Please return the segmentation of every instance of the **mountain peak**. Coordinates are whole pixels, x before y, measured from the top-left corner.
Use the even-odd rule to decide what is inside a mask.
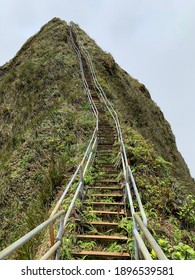
[[[0,193],[1,216],[6,219],[1,219],[1,234],[2,246],[13,241],[26,231],[33,228],[47,217],[50,207],[60,191],[64,188],[83,155],[93,131],[95,120],[91,111],[89,102],[83,88],[78,60],[71,43],[69,32],[70,26],[64,21],[58,18],[53,18],[23,45],[14,58],[0,68],[0,156],[2,160],[0,171],[2,175],[0,179],[1,188]],[[169,124],[165,119],[163,114],[153,101],[146,87],[123,70],[115,61],[111,54],[103,52],[91,38],[82,30],[78,27],[79,38],[90,54],[99,81],[107,97],[117,112],[120,120],[129,157],[139,189],[145,199],[145,204],[148,205],[147,197],[148,193],[155,202],[158,214],[167,212],[163,215],[164,223],[169,214],[177,218],[180,205],[181,197],[191,193],[195,188],[187,166],[176,146],[175,139]],[[163,205],[158,206],[160,198]],[[182,188],[182,194],[177,195]],[[18,223],[18,233],[15,230]],[[168,210],[162,209],[166,205]],[[38,213],[36,209],[41,209]]]

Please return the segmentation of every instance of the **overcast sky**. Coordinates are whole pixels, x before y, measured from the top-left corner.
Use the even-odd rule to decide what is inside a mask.
[[[79,24],[98,44],[104,50],[111,53],[119,65],[131,75],[146,85],[150,92],[153,99],[161,109],[171,126],[176,138],[178,149],[182,154],[190,169],[191,175],[195,178],[195,131],[194,127],[195,111],[195,92],[194,88],[195,60],[195,0],[189,0],[71,0],[0,0],[0,65],[2,65],[13,57],[27,39],[35,33],[46,23],[54,17],[59,17],[68,22],[73,21]]]

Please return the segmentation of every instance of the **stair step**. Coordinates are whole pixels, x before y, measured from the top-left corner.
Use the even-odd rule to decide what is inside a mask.
[[[109,131],[114,132],[114,129],[110,127],[104,127],[106,126],[102,127],[99,126],[99,133],[105,131],[105,132]]]
[[[102,147],[101,148],[103,147],[108,148],[109,147],[113,147],[115,145],[112,143],[105,144],[99,143],[98,142],[98,147]]]
[[[99,211],[92,210],[90,211],[83,211],[86,212],[94,214],[98,214],[113,215],[123,215],[126,213],[123,211],[118,212],[108,211],[101,211],[97,210]]]
[[[116,171],[116,170],[115,166],[112,164],[110,164],[106,163],[108,164],[102,163],[101,162],[101,166],[95,166],[96,170],[96,171],[100,172],[98,171],[107,172],[105,171],[109,170],[109,172],[113,172],[113,171],[118,174],[120,172]]]
[[[100,133],[99,131],[98,138],[106,138],[111,140],[115,140],[115,136],[112,130],[107,130],[103,131],[103,129]]]
[[[114,197],[112,198],[117,197],[121,197],[122,199],[123,195],[122,194],[114,193],[105,193],[103,194],[98,193],[94,194],[88,194],[88,196],[95,197]]]
[[[113,163],[105,162],[101,162],[101,168],[102,166],[105,167],[103,166],[108,167],[112,167],[114,171],[115,169],[116,171],[116,169]]]
[[[99,151],[96,153],[96,157],[97,159],[101,159],[103,161],[104,160],[105,161],[106,160],[105,157],[108,158],[110,163],[111,163],[112,155],[111,153],[105,150],[103,151]]]
[[[115,169],[107,171],[103,170],[105,171],[103,171],[100,169],[96,169],[96,172],[100,173],[99,172],[104,172],[104,175],[108,175],[106,176],[113,175],[118,176],[119,175],[119,171],[118,171]]]
[[[103,222],[91,222],[88,224],[95,226],[103,226],[114,227],[119,225],[119,223],[113,223],[115,222],[111,223],[109,222],[105,222],[101,221]]]
[[[106,169],[100,168],[96,168],[95,172],[99,172],[97,173],[101,172],[105,172],[106,175],[107,173],[110,174],[108,173],[115,174],[115,176],[118,176],[118,172],[114,172],[116,171],[110,168]]]
[[[102,149],[104,150],[101,149],[97,150],[97,152],[98,156],[100,154],[106,154],[110,156],[112,155],[113,151],[114,150],[110,150]]]
[[[84,202],[84,204],[91,205],[89,204],[95,205],[99,205],[114,206],[124,206],[124,203],[120,202],[99,202],[94,201],[92,202]]]
[[[76,235],[76,238],[81,239],[93,239],[102,240],[106,240],[111,241],[109,240],[122,241],[127,241],[128,238],[125,236],[108,235],[107,235]]]
[[[122,258],[127,257],[127,258],[131,256],[128,253],[124,252],[121,253],[115,252],[98,251],[82,251],[77,253],[73,253],[73,255],[83,256],[84,255],[98,257],[100,257],[105,258],[103,257],[110,258]]]
[[[104,141],[111,143],[114,147],[115,140],[113,139],[111,139],[107,137],[98,137],[98,142],[99,144],[103,144],[106,142]]]
[[[102,147],[109,148],[113,148],[114,146],[114,144],[110,142],[105,142],[103,143],[98,143],[98,150],[101,146],[102,149]]]
[[[99,128],[104,127],[114,128],[108,123],[102,124],[103,123],[99,124]]]
[[[100,179],[99,178],[98,183],[110,184],[111,183],[118,183],[116,179]]]
[[[107,186],[109,187],[96,186],[95,187],[91,187],[89,188],[90,190],[93,189],[107,190],[119,190],[120,192],[121,188],[117,187]]]

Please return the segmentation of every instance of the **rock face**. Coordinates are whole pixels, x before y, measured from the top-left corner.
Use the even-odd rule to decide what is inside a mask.
[[[83,153],[87,145],[88,138],[93,129],[94,119],[89,109],[89,105],[83,90],[77,58],[72,48],[69,36],[69,25],[57,18],[55,18],[48,23],[35,35],[28,40],[13,59],[0,68],[0,155],[2,162],[0,169],[1,174],[0,181],[0,218],[1,224],[0,239],[3,247],[35,226],[44,219],[52,202],[60,190],[66,183],[72,171],[81,158],[78,154]],[[145,86],[134,79],[118,66],[110,54],[103,52],[85,32],[79,29],[80,38],[91,55],[99,81],[119,115],[122,125],[131,127],[141,134],[153,147],[155,151],[167,161],[173,163],[173,175],[178,185],[184,185],[193,191],[195,186],[185,162],[177,149],[174,136],[169,125],[159,108],[152,100],[148,91]],[[40,215],[41,211],[45,215]]]

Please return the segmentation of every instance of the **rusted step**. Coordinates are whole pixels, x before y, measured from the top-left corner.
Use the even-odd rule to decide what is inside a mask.
[[[100,226],[111,227],[115,227],[119,225],[119,223],[115,223],[111,222],[113,223],[107,222],[102,221],[100,222],[91,222],[88,224],[95,226]]]
[[[106,179],[100,179],[99,178],[98,183],[104,184],[117,183],[118,183],[116,179],[108,179],[110,180]]]
[[[103,148],[99,147],[98,149],[97,147],[97,154],[98,156],[98,152],[102,151],[101,152],[109,151],[110,152],[114,150],[110,147],[111,148]]]
[[[111,143],[114,148],[115,140],[116,139],[111,140],[110,138],[106,137],[102,138],[104,137],[100,137],[99,139],[98,137],[98,144],[103,145],[104,145],[104,143],[105,141]]]
[[[111,136],[115,134],[116,134],[116,133],[115,129],[114,129],[110,127],[102,127],[100,128],[99,128],[98,132],[98,136],[101,135],[105,135],[103,134]],[[111,131],[112,134],[110,134]],[[109,135],[108,133],[109,131]]]
[[[95,189],[106,190],[120,190],[118,191],[123,190],[121,188],[117,187],[110,186],[106,187],[98,186],[94,186],[96,187],[90,187],[89,190],[93,189],[91,190]]]
[[[120,174],[118,173],[120,172],[115,169],[107,171],[105,170],[103,171],[102,169],[98,168],[97,167],[95,171],[99,173],[100,172],[101,173],[101,171],[103,175],[108,175],[109,177],[109,175],[116,176],[116,177]],[[101,176],[101,174],[99,175]],[[104,171],[104,174],[103,173]]]
[[[115,142],[109,143],[111,142],[99,141],[98,145],[100,146],[103,145],[113,145],[114,143]]]
[[[115,149],[113,145],[105,146],[103,145],[105,144],[100,144],[102,145],[98,145],[97,148],[97,152],[100,151],[114,151]]]
[[[109,163],[110,162],[103,162],[99,163],[96,163],[99,165],[97,166],[98,172],[102,172],[100,171],[105,172],[111,172],[116,170],[114,165]]]
[[[102,172],[107,172],[105,173],[109,172],[111,173],[114,172],[112,173],[116,172],[116,169],[112,166],[108,166],[108,168],[103,166],[99,166],[95,167],[95,172],[99,172],[97,173]],[[116,176],[118,173],[117,171]]]
[[[99,143],[98,144],[97,150],[107,150],[114,149],[113,143],[109,144]]]
[[[113,142],[114,141],[115,143],[115,138],[112,134],[111,136],[111,133],[102,134],[104,133],[98,135],[98,139],[105,139],[109,140]]]
[[[110,153],[108,152],[113,150],[109,150],[109,151],[105,149],[106,150],[97,150],[96,157],[96,158],[100,160],[101,158],[103,164],[105,160],[106,164],[107,163],[108,163],[106,159],[105,159],[105,155],[109,160],[109,164],[112,164],[113,166],[112,159],[112,153]]]
[[[98,147],[102,147],[100,148],[105,147],[105,148],[112,147],[113,149],[114,145],[113,142],[109,141],[111,142],[103,143],[98,143]]]
[[[98,193],[94,194],[87,194],[87,196],[96,197],[114,197],[112,198],[117,197],[121,197],[122,199],[123,195],[122,194],[114,193],[105,193],[103,194]]]
[[[107,142],[111,142],[114,146],[115,142],[115,139],[111,140],[110,137],[99,137],[98,140],[99,145],[101,143],[102,144],[103,143],[106,141]],[[103,142],[103,141],[104,141],[104,142]]]
[[[107,168],[107,166],[111,166],[112,167],[116,170],[116,168],[114,164],[115,163],[110,162],[106,162],[105,160],[105,162],[103,161],[102,160],[101,165],[105,165]]]
[[[96,168],[97,172],[112,172],[116,170],[114,166],[110,165],[105,166],[107,165],[100,165],[99,163],[97,170]]]
[[[92,210],[88,211],[83,211],[86,212],[94,214],[98,214],[111,215],[125,215],[125,212],[123,211],[118,212],[120,211],[117,212],[115,211],[116,212],[110,211],[104,211],[96,210],[98,211]]]
[[[108,156],[110,159],[112,156],[112,150],[99,150],[96,155],[98,157],[104,156]]]
[[[116,133],[114,129],[110,128],[108,128],[104,127],[104,129],[102,126],[102,128],[98,130],[98,136],[110,136],[108,137],[113,138],[114,135],[116,135]]]
[[[131,256],[127,253],[125,252],[117,253],[119,252],[114,252],[98,251],[83,251],[79,252],[74,252],[73,255],[82,256],[86,256],[84,255],[89,256],[95,257],[108,258],[117,258],[121,259],[125,258],[129,258]]]
[[[106,167],[102,166],[104,167],[100,166],[100,168],[99,166],[96,172],[113,172],[114,170],[115,169],[111,166]]]
[[[104,137],[100,137],[98,138],[98,142],[101,146],[101,144],[109,143],[108,142],[112,144],[113,146],[115,142],[114,138],[112,142],[111,139],[107,137],[106,139],[106,137],[102,138]]]
[[[128,238],[125,236],[108,235],[107,235],[76,235],[75,237],[78,239],[92,239],[108,241],[127,241]]]
[[[116,136],[113,132],[109,130],[110,131],[106,130],[104,131],[100,131],[98,134],[98,139],[101,138],[113,139],[116,140],[115,137],[116,139],[115,135]]]
[[[126,211],[125,209],[125,205],[123,203],[119,204],[116,202],[118,201],[114,202],[102,202],[100,199],[99,204],[97,200],[95,202],[84,203],[84,205],[89,206],[90,206],[91,211],[92,210],[98,210],[109,211],[113,211],[117,212]],[[115,199],[118,199],[118,197],[116,198],[115,196]]]
[[[114,135],[106,134],[101,134],[99,135],[98,136],[98,141],[99,139],[103,139],[114,140],[115,142],[115,137],[112,136]]]
[[[99,125],[99,132],[105,130],[105,131],[108,130],[115,131],[115,129],[113,127],[109,126],[104,126],[106,125],[103,126]]]
[[[113,143],[108,144],[110,143],[106,144],[98,144],[98,146],[103,147],[113,147]]]
[[[101,175],[102,179],[103,177],[104,176],[108,178],[114,178],[112,177],[116,178],[118,175],[118,173],[112,173],[108,174],[110,173],[106,174],[108,173]]]
[[[99,201],[101,202],[95,201],[91,202],[84,202],[84,204],[90,205],[90,204],[95,205],[99,205],[114,206],[124,206],[124,203],[122,202],[103,202]]]

